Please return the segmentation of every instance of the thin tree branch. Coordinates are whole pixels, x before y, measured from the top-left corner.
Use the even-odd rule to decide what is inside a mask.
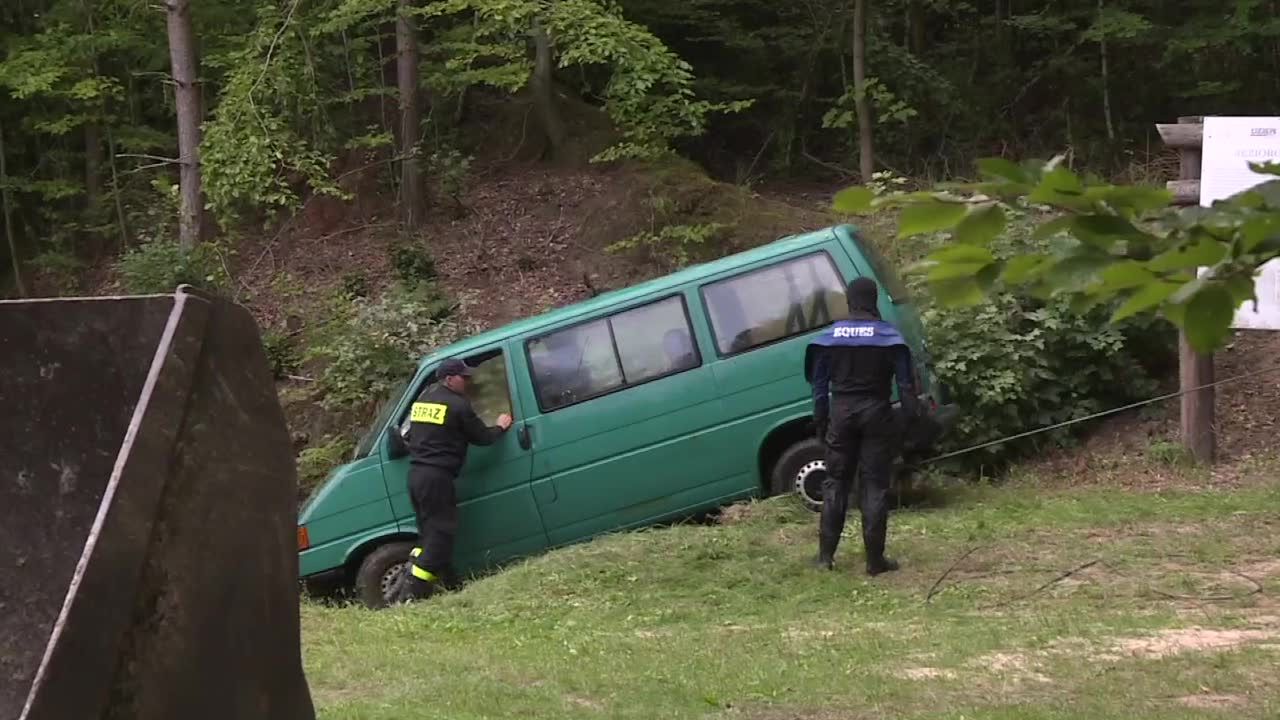
[[[156,161],[160,164],[182,164],[181,158],[170,158],[146,154],[126,154],[122,153],[115,156],[118,158],[124,158],[143,159]]]

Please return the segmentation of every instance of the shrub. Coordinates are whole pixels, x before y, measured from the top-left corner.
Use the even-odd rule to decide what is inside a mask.
[[[347,461],[353,452],[355,445],[350,438],[343,436],[327,437],[322,444],[303,449],[298,455],[297,464],[299,491],[305,494],[321,482],[333,468]]]
[[[426,251],[415,243],[408,241],[401,241],[392,245],[389,251],[391,264],[400,282],[408,289],[414,289],[421,283],[434,281],[437,276],[434,261]]]
[[[301,357],[291,337],[284,333],[274,330],[265,330],[262,335],[263,346],[274,378],[278,380],[282,379],[287,375],[296,372],[301,364]]]
[[[73,254],[65,249],[60,244],[44,250],[32,258],[29,263],[31,267],[35,269],[38,275],[44,279],[60,293],[68,293],[73,291],[79,286],[79,278],[83,272],[85,267],[84,263]]]
[[[605,252],[618,253],[640,250],[647,252],[650,259],[661,263],[672,269],[684,268],[703,256],[710,243],[723,238],[734,226],[719,223],[698,224],[671,224],[656,230],[642,232],[607,246]]]
[[[1037,297],[1000,291],[975,307],[946,309],[923,303],[922,316],[937,378],[947,385],[963,413],[946,449],[957,449],[1088,415],[1152,396],[1159,390],[1156,378],[1174,354],[1176,335],[1170,325],[1150,318],[1135,318],[1117,325],[1109,325],[1110,308],[1100,306],[1082,314],[1063,299]],[[963,466],[1004,462],[1046,445],[1070,444],[1082,428],[1078,425],[1011,443],[1005,443],[957,459]],[[1005,257],[1042,248],[1048,241],[1033,238],[1023,217],[991,248]],[[917,294],[925,289],[917,280],[912,284]]]
[[[224,250],[214,243],[200,243],[190,250],[184,250],[175,241],[155,239],[131,249],[118,261],[116,266],[126,291],[137,294],[169,293],[182,284],[188,284],[201,289],[218,291],[229,287],[230,280],[221,256]]]
[[[411,290],[395,287],[375,301],[357,297],[341,308],[330,323],[321,331],[306,358],[323,360],[324,366],[317,379],[319,390],[323,393],[322,406],[330,410],[361,408],[383,397],[412,373],[419,358],[436,347],[456,340],[460,334],[458,326],[449,319],[454,307],[429,284]]]

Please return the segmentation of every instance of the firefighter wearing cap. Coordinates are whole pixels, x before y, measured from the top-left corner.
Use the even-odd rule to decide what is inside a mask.
[[[426,598],[434,593],[442,579],[450,575],[454,541],[458,527],[458,511],[455,492],[455,481],[466,459],[468,445],[493,445],[512,424],[511,415],[500,415],[493,427],[486,426],[475,412],[466,393],[472,370],[460,360],[451,358],[442,362],[437,372],[438,384],[412,406],[408,445],[410,450],[409,495],[417,520],[419,543],[413,550],[395,601],[402,602]]]
[[[888,510],[888,494],[893,455],[898,451],[901,420],[891,406],[891,382],[896,379],[903,414],[908,418],[918,415],[910,350],[897,328],[881,319],[877,304],[878,285],[870,278],[857,278],[847,288],[849,316],[812,341],[806,351],[805,374],[813,389],[818,438],[826,443],[827,476],[823,488],[823,506],[820,517],[817,567],[831,569],[846,519],[848,497],[855,472],[860,473],[860,505],[867,574],[874,575],[898,569],[898,564],[885,556]]]

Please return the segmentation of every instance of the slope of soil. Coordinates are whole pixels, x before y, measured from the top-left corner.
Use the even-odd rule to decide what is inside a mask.
[[[461,211],[448,204],[432,213],[423,229],[409,240],[428,250],[447,289],[462,301],[468,321],[484,329],[591,296],[591,292],[633,284],[671,269],[656,256],[608,253],[606,247],[643,231],[659,229],[661,225],[717,222],[733,226],[708,254],[719,255],[838,222],[815,204],[814,208],[797,207],[714,181],[684,162],[655,167],[564,168],[509,164],[481,169],[460,198]],[[391,280],[387,248],[397,240],[390,204],[344,208],[342,202],[318,197],[278,236],[246,242],[240,248],[240,291],[249,296],[247,302],[267,327],[283,322],[281,307],[295,299],[314,300],[341,286],[345,274],[362,273],[375,291]],[[279,279],[284,271],[293,277],[302,291],[285,298]],[[668,210],[656,218],[654,197]]]

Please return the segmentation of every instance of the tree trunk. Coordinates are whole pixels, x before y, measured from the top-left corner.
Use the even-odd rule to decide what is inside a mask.
[[[120,248],[122,253],[128,246],[130,239],[129,231],[122,199],[116,154],[116,141],[111,127],[107,124],[106,135],[108,151],[108,162],[111,176],[112,192],[117,221],[120,233]]]
[[[855,106],[857,118],[859,138],[859,164],[862,183],[870,182],[874,173],[873,130],[866,78],[866,28],[867,0],[855,0],[852,44],[853,48],[853,78],[856,95]]]
[[[9,187],[8,181],[6,149],[4,143],[3,127],[0,127],[0,206],[2,206],[3,224],[9,248],[15,281],[19,297],[26,297],[26,290],[22,278],[16,240],[13,230]]]
[[[401,152],[401,207],[404,226],[408,229],[415,229],[421,226],[425,213],[425,200],[418,144],[421,131],[419,73],[419,46],[415,19],[409,15],[414,0],[399,0],[399,12],[397,18],[397,78],[399,93]]]
[[[1109,81],[1108,54],[1108,48],[1105,34],[1100,40],[1101,62],[1101,76],[1103,96],[1103,108],[1108,141],[1115,142],[1115,133],[1112,112],[1111,97]],[[1104,10],[1104,0],[1098,0],[1099,21]]]
[[[926,41],[926,15],[922,0],[911,0],[908,11],[909,25],[909,41],[908,48],[914,54],[919,55],[924,52]]]
[[[166,0],[167,16],[167,30],[176,100],[180,170],[180,189],[179,242],[181,247],[189,249],[201,239],[203,208],[199,147],[201,139],[201,106],[195,39],[190,14],[190,0]]]
[[[535,18],[533,22],[532,33],[535,49],[535,65],[531,81],[531,88],[536,109],[553,157],[559,156],[566,142],[567,131],[554,98],[554,60],[550,39],[540,20]]]

